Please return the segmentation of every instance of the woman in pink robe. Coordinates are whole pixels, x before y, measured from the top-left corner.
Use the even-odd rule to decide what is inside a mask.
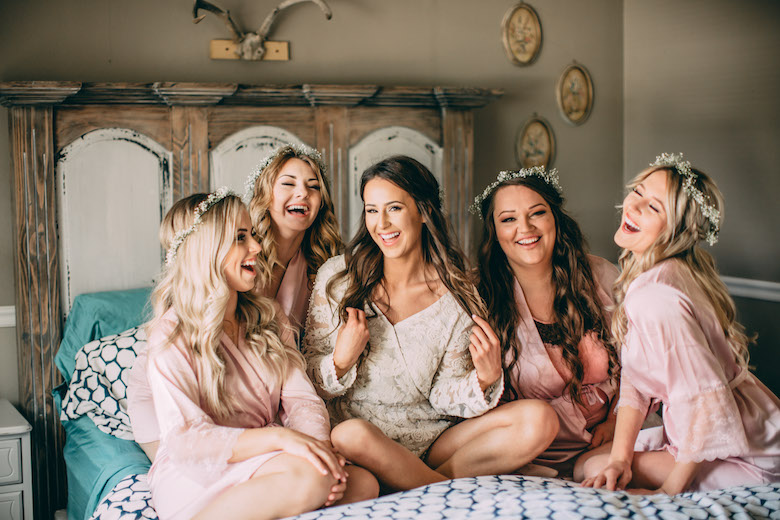
[[[552,443],[532,462],[553,468],[562,476],[571,476],[576,458],[585,451],[610,440],[614,426],[614,415],[610,413],[616,390],[617,355],[609,343],[609,315],[606,308],[613,303],[609,290],[617,277],[617,268],[602,258],[587,255],[585,242],[578,225],[564,210],[555,171],[534,168],[504,173],[477,198],[474,209],[479,210],[485,224],[479,255],[480,293],[487,302],[491,325],[501,339],[507,384],[503,400],[538,399],[548,402],[557,414],[559,426]]]
[[[198,518],[275,518],[293,515],[337,502],[375,497],[376,482],[367,472],[356,469],[350,480],[368,482],[368,487],[346,487],[345,459],[335,453],[329,441],[329,423],[326,408],[303,371],[304,361],[293,345],[285,345],[272,301],[254,293],[259,244],[253,239],[250,216],[239,198],[219,189],[214,195],[196,194],[176,203],[165,219],[175,230],[163,275],[152,295],[154,317],[148,325],[149,349],[147,372],[160,431],[160,445],[148,478],[156,511],[162,520]]]
[[[343,247],[338,230],[324,165],[318,151],[304,146],[284,146],[267,158],[248,178],[246,199],[250,199],[250,215],[262,249],[258,257],[258,271],[257,290],[264,295],[277,301],[283,313],[278,315],[282,325],[292,324],[294,333],[293,343],[299,343],[306,318],[315,274],[321,265],[329,258],[339,253]],[[159,428],[154,413],[152,394],[146,374],[147,352],[142,350],[138,355],[131,372],[128,390],[128,410],[135,439],[153,462],[159,441]],[[161,225],[160,242],[167,251],[173,238],[173,222],[168,222]]]
[[[301,332],[305,323],[311,291],[317,271],[326,260],[340,253],[343,247],[339,232],[324,163],[318,151],[302,144],[281,147],[256,168],[247,180],[245,198],[248,202],[251,218],[262,249],[258,266],[259,272],[258,282],[264,295],[277,299],[293,325]]]
[[[735,321],[735,306],[717,272],[712,257],[697,245],[703,238],[713,245],[717,240],[721,222],[722,195],[711,180],[678,155],[664,154],[631,182],[623,206],[621,225],[615,235],[615,242],[624,249],[620,259],[623,270],[617,286],[617,306],[613,326],[614,335],[621,344],[622,376],[617,425],[613,444],[595,452],[585,464],[585,485],[612,489],[639,488],[642,492],[675,494],[688,490],[708,490],[740,485],[769,483],[780,481],[780,400],[748,371],[748,340],[741,325]],[[650,405],[663,405],[663,426],[654,429],[638,431]]]

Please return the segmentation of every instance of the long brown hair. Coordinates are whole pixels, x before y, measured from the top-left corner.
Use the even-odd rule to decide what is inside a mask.
[[[609,375],[615,381],[619,368],[618,356],[610,340],[610,334],[604,308],[597,295],[597,290],[587,253],[586,241],[577,222],[563,209],[564,199],[556,189],[537,175],[503,181],[482,202],[480,208],[484,224],[484,234],[478,251],[479,291],[488,306],[488,320],[499,338],[504,361],[508,352],[512,353],[512,362],[505,366],[505,381],[509,381],[509,373],[517,362],[522,348],[516,332],[520,317],[514,294],[515,279],[505,254],[498,241],[494,219],[495,194],[504,186],[524,186],[539,194],[549,206],[555,221],[556,236],[552,258],[554,294],[553,305],[554,323],[561,332],[562,358],[573,376],[567,388],[572,400],[580,404],[584,372],[578,346],[584,335],[592,330],[602,341],[609,357]],[[507,385],[513,398],[518,398],[517,390]]]
[[[444,215],[439,194],[439,185],[432,173],[424,165],[409,157],[400,155],[391,157],[375,164],[364,171],[361,177],[360,191],[362,199],[366,183],[375,178],[387,180],[407,192],[414,199],[417,209],[423,217],[421,239],[422,253],[425,264],[434,267],[442,284],[451,292],[461,307],[470,314],[486,315],[484,303],[467,275],[467,260],[455,242],[449,223]],[[328,281],[327,292],[334,299],[334,287],[343,280],[347,280],[347,289],[339,305],[339,311],[342,321],[346,321],[348,307],[363,309],[365,305],[373,306],[371,297],[383,278],[383,254],[367,230],[364,211],[360,218],[359,230],[346,247],[345,254],[346,268]]]
[[[622,346],[628,326],[625,310],[625,298],[627,290],[636,277],[661,262],[670,259],[678,259],[713,305],[715,313],[739,365],[747,369],[749,359],[748,344],[754,341],[755,337],[748,337],[742,324],[736,321],[736,306],[718,272],[713,257],[698,245],[711,229],[711,224],[703,214],[701,208],[694,198],[688,195],[683,186],[683,178],[676,167],[659,166],[649,168],[639,173],[627,186],[630,191],[658,170],[665,172],[667,180],[666,209],[667,227],[640,257],[625,249],[618,260],[622,271],[615,283],[615,299],[616,309],[612,324],[612,332],[618,346]],[[712,180],[702,171],[692,168],[695,175],[694,188],[700,190],[707,201],[719,212],[722,224],[724,211],[724,200],[721,192]]]
[[[274,266],[279,263],[276,252],[276,244],[272,230],[271,216],[269,211],[273,197],[273,185],[281,168],[292,158],[304,161],[313,171],[320,185],[321,203],[316,219],[306,231],[301,246],[301,250],[306,261],[309,284],[313,285],[317,270],[325,261],[341,252],[343,245],[337,222],[328,179],[319,166],[319,162],[293,146],[285,146],[278,150],[274,157],[255,182],[249,207],[250,216],[262,250],[258,258],[258,284],[262,287],[268,286],[272,279]]]

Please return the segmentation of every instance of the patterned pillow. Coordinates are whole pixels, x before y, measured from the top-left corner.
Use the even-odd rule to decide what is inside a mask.
[[[133,474],[122,479],[98,505],[90,520],[140,520],[144,519],[156,520],[158,516],[152,504],[151,495],[146,474]]]
[[[134,440],[129,418],[127,414],[127,385],[130,371],[135,361],[137,353],[146,348],[146,336],[144,330],[136,326],[119,334],[104,337],[86,344],[75,356],[75,369],[66,394],[62,402],[61,421],[75,419],[86,414],[101,431],[126,440]]]

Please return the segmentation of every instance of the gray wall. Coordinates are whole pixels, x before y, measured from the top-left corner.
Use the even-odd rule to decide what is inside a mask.
[[[743,2],[724,0],[656,0],[652,1],[626,0],[624,4],[625,106],[625,174],[628,179],[642,169],[660,152],[683,152],[692,163],[713,177],[726,198],[725,219],[720,242],[711,250],[723,275],[780,282],[780,235],[776,221],[780,188],[780,98],[777,93],[780,79],[780,2],[773,0],[751,0]],[[736,297],[739,317],[750,333],[758,333],[758,343],[752,350],[752,361],[760,378],[776,393],[780,393],[780,354],[776,348],[780,341],[780,328],[777,321],[780,304]]]
[[[504,98],[475,113],[475,152],[477,188],[484,186],[502,169],[516,167],[513,148],[516,130],[535,112],[551,121],[559,145],[556,163],[570,199],[569,207],[580,221],[595,251],[614,260],[612,207],[621,190],[623,77],[622,38],[622,0],[551,0],[534,3],[543,25],[544,41],[539,59],[532,67],[517,67],[506,59],[501,42],[500,23],[505,11],[515,4],[515,0],[476,2],[469,0],[328,0],[335,14],[330,22],[311,4],[294,7],[278,19],[273,39],[291,41],[291,62],[246,63],[208,60],[208,41],[229,35],[221,22],[211,16],[195,26],[191,23],[191,1],[118,0],[27,0],[23,2],[0,1],[0,59],[0,80],[159,81],[232,82],[265,84],[338,83],[368,83],[386,85],[447,85],[504,88]],[[554,90],[559,73],[574,59],[588,67],[595,82],[594,112],[582,127],[569,127],[557,113]],[[12,305],[12,265],[10,253],[11,234],[8,192],[0,188],[0,305]],[[257,27],[277,1],[251,2],[216,0],[246,26]],[[14,345],[0,340],[0,396],[14,398],[16,364]],[[0,186],[10,186],[7,136],[0,133]],[[7,111],[0,108],[0,126],[5,126]]]

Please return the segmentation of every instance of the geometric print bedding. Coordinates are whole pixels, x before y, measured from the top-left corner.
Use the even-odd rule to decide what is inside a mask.
[[[86,344],[80,349],[75,358],[75,369],[62,403],[61,421],[77,418],[86,414],[101,431],[125,440],[134,440],[127,411],[127,381],[138,352],[146,348],[146,335],[142,328],[135,327],[118,334],[104,337]]]
[[[300,515],[296,519],[303,520],[412,519],[416,520],[475,519],[503,519],[546,518],[566,520],[596,519],[655,518],[666,520],[705,519],[740,519],[759,518],[780,519],[780,483],[766,485],[737,487],[716,491],[683,494],[671,497],[664,495],[636,495],[581,487],[577,484],[557,479],[502,475],[459,479],[442,482],[360,503],[324,509]],[[145,475],[131,475],[122,480],[100,503],[90,520],[139,519],[156,519]]]

